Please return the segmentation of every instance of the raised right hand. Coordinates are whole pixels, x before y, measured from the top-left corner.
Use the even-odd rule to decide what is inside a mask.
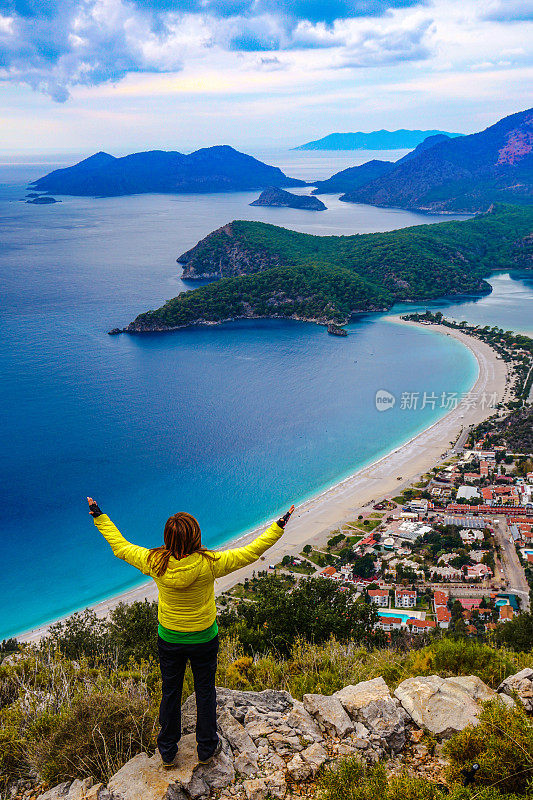
[[[290,517],[294,511],[296,506],[292,505],[291,505],[290,509],[276,522],[280,526],[278,527],[284,528]]]

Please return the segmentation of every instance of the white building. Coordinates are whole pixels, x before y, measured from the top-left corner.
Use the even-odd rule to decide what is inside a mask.
[[[463,485],[458,488],[456,498],[458,503],[460,499],[464,499],[468,500],[480,497],[479,491],[477,487],[471,486]]]
[[[473,529],[467,529],[465,528],[459,532],[460,537],[465,544],[471,544],[475,541],[483,541],[484,536],[482,531]]]
[[[402,618],[393,616],[389,617],[381,616],[375,626],[378,627],[385,631],[400,630],[402,627]]]
[[[402,608],[412,608],[416,606],[417,598],[417,594],[416,590],[398,589],[397,587],[395,590],[395,606]]]
[[[377,589],[373,589],[368,591],[369,599],[370,597],[371,602],[380,607],[388,607],[389,603],[389,593],[387,590]]]

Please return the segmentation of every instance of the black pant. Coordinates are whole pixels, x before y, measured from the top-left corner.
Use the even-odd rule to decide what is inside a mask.
[[[185,669],[189,660],[193,675],[197,709],[196,737],[199,760],[207,759],[214,751],[218,743],[216,715],[216,702],[215,679],[219,643],[217,635],[212,641],[198,644],[188,644],[169,643],[158,636],[158,649],[162,679],[162,696],[159,719],[161,727],[158,737],[158,748],[164,763],[171,763],[177,753],[177,745],[181,736],[181,700]]]

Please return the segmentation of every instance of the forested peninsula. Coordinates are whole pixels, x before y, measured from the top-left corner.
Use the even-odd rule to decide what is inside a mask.
[[[533,267],[533,207],[496,205],[485,214],[463,221],[453,221],[407,228],[383,233],[323,237],[300,233],[260,222],[235,221],[210,234],[177,260],[184,264],[183,278],[217,280],[177,296],[158,309],[142,313],[124,330],[132,333],[170,330],[200,323],[213,323],[242,318],[282,318],[316,322],[344,324],[357,312],[387,310],[395,301],[422,301],[447,295],[490,292],[490,287],[483,278],[498,270]]]

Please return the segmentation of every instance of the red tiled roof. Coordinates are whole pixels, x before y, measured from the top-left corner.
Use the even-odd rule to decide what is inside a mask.
[[[439,622],[450,621],[451,619],[451,614],[448,609],[444,606],[437,606],[436,611],[436,617]]]
[[[385,590],[379,589],[374,589],[372,590],[368,590],[368,595],[371,597],[387,597],[389,596],[389,592]]]
[[[448,595],[444,592],[440,590],[435,590],[434,595],[434,599],[435,605],[439,605],[446,606],[448,601]]]
[[[400,596],[409,596],[416,597],[416,591],[403,589],[395,589],[395,593]]]
[[[462,607],[467,610],[472,609],[478,609],[481,602],[481,598],[457,598]]]
[[[332,566],[330,566],[323,569],[320,573],[320,575],[332,577],[336,572],[336,568]]]
[[[406,621],[408,625],[419,628],[435,628],[437,623],[433,620],[424,620],[410,619]]]

